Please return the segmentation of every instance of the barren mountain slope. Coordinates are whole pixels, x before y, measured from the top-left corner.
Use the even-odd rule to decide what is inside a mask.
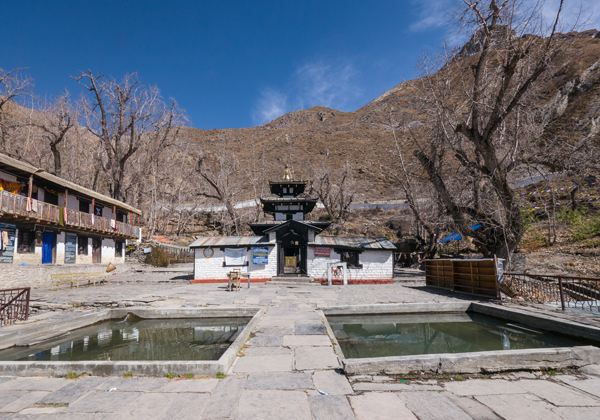
[[[401,198],[400,191],[384,181],[382,165],[394,165],[392,133],[389,129],[389,112],[393,107],[396,122],[418,126],[421,118],[415,105],[418,97],[417,82],[407,81],[398,85],[355,112],[343,112],[323,107],[317,107],[288,113],[264,125],[250,128],[214,130],[185,129],[184,136],[188,141],[209,152],[225,147],[232,149],[240,160],[247,162],[264,157],[266,179],[276,179],[282,176],[285,163],[291,164],[297,178],[310,178],[313,171],[327,156],[329,165],[341,168],[347,161],[353,166],[360,200],[392,200]],[[545,81],[541,106],[551,120],[543,138],[559,138],[561,142],[575,143],[585,136],[596,135],[600,122],[600,41],[596,29],[576,34],[569,34],[564,37],[575,39],[570,48],[563,53],[555,68],[555,76]],[[411,142],[401,137],[406,154],[410,153],[415,145]],[[470,56],[464,60],[474,60],[476,56]]]

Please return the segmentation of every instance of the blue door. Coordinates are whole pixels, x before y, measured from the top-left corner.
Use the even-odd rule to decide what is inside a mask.
[[[53,248],[55,241],[55,233],[44,233],[43,236],[42,259],[42,263],[44,264],[53,263]]]

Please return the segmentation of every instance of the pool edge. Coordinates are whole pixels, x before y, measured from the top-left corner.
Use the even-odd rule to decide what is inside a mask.
[[[375,358],[345,358],[339,344],[327,319],[328,315],[359,315],[447,312],[455,312],[468,311],[505,318],[531,326],[548,330],[550,323],[561,328],[556,331],[600,341],[600,328],[578,323],[574,321],[554,318],[549,315],[532,313],[516,308],[509,308],[489,303],[473,302],[466,302],[416,303],[319,307],[319,311],[322,315],[328,336],[334,344],[334,350],[346,374],[350,375],[407,374],[415,372],[440,373],[487,373],[520,370],[529,370],[570,368],[579,368],[589,364],[597,363],[600,359],[600,349],[593,346],[582,346],[516,350],[505,350],[482,352],[433,354],[425,355],[395,356]]]
[[[165,319],[197,317],[202,318],[240,316],[252,317],[239,335],[218,360],[214,361],[84,361],[77,362],[65,361],[0,361],[0,375],[17,376],[31,376],[64,377],[70,373],[78,375],[85,374],[96,376],[120,376],[126,373],[131,373],[135,376],[146,376],[163,377],[168,374],[182,375],[191,374],[198,376],[214,376],[218,373],[226,373],[234,361],[239,351],[266,311],[266,307],[197,308],[159,308],[153,309],[132,307],[121,309],[109,309],[82,316],[76,320],[88,319],[96,321],[80,326],[80,322],[76,323],[79,327],[63,329],[57,327],[69,327],[68,322],[61,322],[52,332],[70,331],[109,319],[113,319],[131,313],[135,314],[146,319]],[[30,330],[25,337],[13,337],[13,343],[17,343],[15,338],[26,339],[35,332]],[[64,321],[74,321],[70,319]],[[44,324],[39,327],[44,328]]]

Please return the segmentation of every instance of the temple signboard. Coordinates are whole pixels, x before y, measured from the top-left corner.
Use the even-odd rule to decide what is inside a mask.
[[[253,247],[252,250],[252,261],[253,265],[267,265],[268,263],[268,258],[269,248],[267,247]]]
[[[315,246],[314,251],[315,256],[328,257],[329,259],[331,252],[331,248],[327,247],[316,247]]]

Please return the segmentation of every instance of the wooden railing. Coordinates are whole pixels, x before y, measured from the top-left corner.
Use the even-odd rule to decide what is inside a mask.
[[[505,273],[503,281],[500,286],[500,291],[512,298],[519,296],[524,301],[539,303],[549,303],[560,304],[563,311],[569,308],[583,310],[587,312],[600,313],[600,278],[578,277],[573,276],[515,273]]]
[[[6,191],[0,191],[0,213],[36,220],[58,225],[60,218],[60,207],[39,201],[37,201],[37,211],[27,211],[27,197],[16,195]],[[113,226],[110,219],[70,209],[67,209],[67,216],[65,225],[79,230],[96,231],[103,233],[135,239],[139,238],[139,228],[129,224],[120,222],[116,222],[116,230]]]
[[[29,313],[30,294],[31,288],[27,287],[25,288],[21,288],[0,290],[0,326],[4,325],[8,325],[20,320],[27,320]]]

